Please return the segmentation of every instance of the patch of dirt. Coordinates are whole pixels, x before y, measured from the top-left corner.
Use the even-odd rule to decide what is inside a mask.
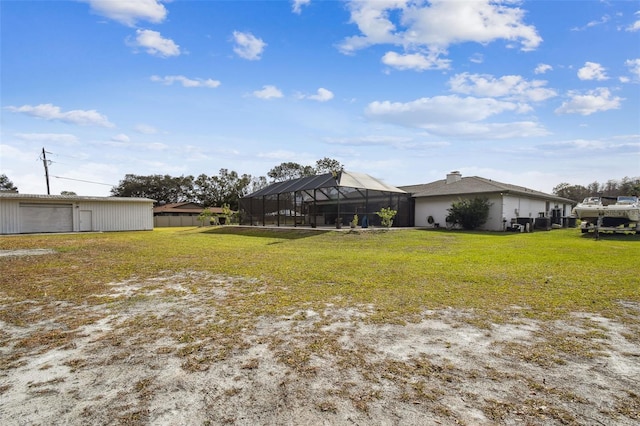
[[[17,256],[27,256],[42,255],[51,254],[55,253],[55,250],[49,249],[18,249],[14,250],[0,250],[0,257]]]
[[[267,424],[327,425],[378,424],[463,424],[478,425],[511,424],[548,425],[573,424],[636,425],[640,418],[640,306],[625,301],[626,318],[618,321],[581,312],[563,321],[545,322],[514,317],[513,323],[492,324],[473,312],[450,309],[424,312],[419,321],[405,324],[376,324],[369,321],[374,309],[369,306],[339,308],[328,303],[321,309],[310,307],[288,316],[249,318],[226,308],[241,306],[243,294],[255,290],[255,282],[198,273],[168,275],[152,280],[112,283],[104,304],[96,306],[56,302],[38,307],[53,314],[45,320],[20,327],[0,321],[0,417],[3,425],[34,424],[231,424],[244,425]],[[11,301],[5,301],[0,310],[9,309]]]

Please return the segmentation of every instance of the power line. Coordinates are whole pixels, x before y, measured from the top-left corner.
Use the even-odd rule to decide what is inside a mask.
[[[65,177],[57,176],[52,176],[59,179],[64,179],[69,180],[82,182],[95,184],[99,185],[112,186],[112,187],[117,185],[97,182],[85,180],[69,178]]]

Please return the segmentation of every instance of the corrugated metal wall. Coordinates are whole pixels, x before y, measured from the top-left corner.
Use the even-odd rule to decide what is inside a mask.
[[[154,226],[153,219],[153,202],[104,201],[70,200],[73,205],[72,209],[73,223],[72,230],[76,232],[80,231],[80,212],[83,211],[88,218],[87,212],[91,212],[91,231],[119,231],[142,230],[152,230]],[[0,199],[0,234],[17,234],[23,232],[21,228],[20,203],[39,204],[44,206],[56,204],[52,201],[9,199]],[[56,229],[51,229],[44,232],[56,232]],[[85,223],[82,230],[87,229]]]
[[[0,200],[0,234],[15,234],[20,232],[19,225],[20,227],[19,216],[19,200]]]
[[[145,203],[137,202],[133,203],[119,202],[111,202],[79,201],[77,210],[92,211],[92,227],[94,231],[106,231],[153,230],[153,207],[152,203]]]
[[[73,203],[20,203],[19,209],[20,219],[20,233],[31,233],[50,232],[54,233],[65,232],[72,232],[74,228],[73,207]]]

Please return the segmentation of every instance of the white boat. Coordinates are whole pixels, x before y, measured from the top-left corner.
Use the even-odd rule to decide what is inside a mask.
[[[580,219],[584,221],[596,222],[597,220],[604,211],[604,206],[600,197],[587,197],[580,203],[575,206],[572,213]]]
[[[602,218],[601,226],[610,227],[615,227],[636,222],[640,222],[640,202],[637,196],[619,196],[614,204],[604,205],[601,197],[587,197],[573,209],[574,214],[584,222],[595,224]]]

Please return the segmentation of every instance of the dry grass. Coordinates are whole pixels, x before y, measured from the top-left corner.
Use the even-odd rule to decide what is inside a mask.
[[[283,412],[297,413],[304,401],[313,409],[310,419],[335,419],[352,408],[359,419],[374,419],[392,405],[397,413],[420,413],[421,419],[474,424],[480,418],[498,423],[520,421],[530,424],[578,424],[590,421],[592,399],[583,389],[558,382],[558,373],[586,364],[597,370],[613,354],[631,365],[639,358],[640,299],[635,250],[640,240],[633,236],[588,239],[572,229],[523,235],[408,231],[350,233],[222,228],[212,229],[164,229],[151,232],[7,237],[0,239],[0,249],[48,248],[53,254],[0,258],[0,320],[5,326],[0,332],[0,374],[9,377],[46,353],[76,353],[57,364],[51,360],[36,369],[50,379],[32,382],[27,392],[34,397],[55,398],[71,381],[55,374],[63,366],[70,375],[115,369],[140,371],[117,396],[105,396],[83,407],[79,416],[98,423],[110,419],[119,424],[148,424],[158,417],[154,401],[168,393],[166,380],[158,376],[170,362],[191,378],[222,374],[221,366],[235,372],[205,400],[201,423],[243,423],[242,418],[220,406],[261,407],[248,392],[269,392],[279,408],[270,414],[254,414],[253,419],[276,418]],[[638,395],[629,391],[597,403],[601,418],[626,423],[638,418]],[[423,330],[404,343],[403,350],[393,349],[409,330]],[[521,329],[515,338],[502,338],[503,329]],[[14,385],[1,385],[0,395],[15,394]],[[86,401],[79,389],[71,389],[67,396]],[[482,347],[467,346],[467,342],[491,342]],[[310,390],[303,383],[312,383],[319,391]],[[267,383],[257,382],[266,373]]]

